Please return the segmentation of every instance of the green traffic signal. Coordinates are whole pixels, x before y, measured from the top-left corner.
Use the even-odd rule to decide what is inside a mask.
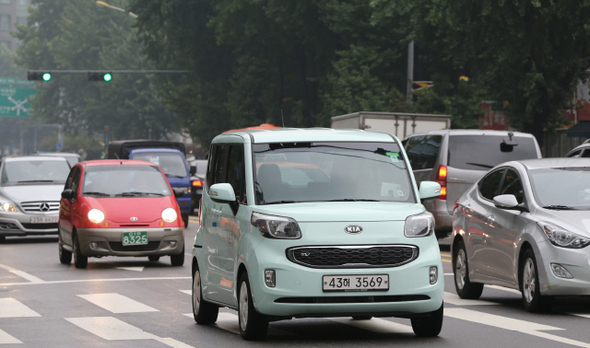
[[[45,73],[43,73],[42,76],[43,81],[50,81],[51,79],[51,74],[47,72]]]
[[[103,81],[108,82],[112,80],[112,74],[110,73],[96,72],[91,71],[89,72],[88,73],[88,80],[91,81]]]
[[[107,82],[112,80],[112,75],[109,73],[105,73],[103,76],[104,81],[106,81]]]

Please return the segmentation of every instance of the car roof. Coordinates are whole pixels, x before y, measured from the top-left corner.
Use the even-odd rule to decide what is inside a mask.
[[[497,136],[506,136],[510,133],[516,136],[529,137],[533,137],[533,135],[529,133],[520,132],[516,131],[500,130],[493,130],[471,129],[446,129],[442,130],[435,130],[424,132],[414,133],[407,136],[406,139],[410,137],[422,135],[438,134],[442,135],[446,134],[453,135],[474,135]]]
[[[28,155],[24,156],[11,156],[3,157],[2,160],[6,162],[28,161],[33,160],[55,161],[64,161],[67,163],[66,159],[60,156],[53,156],[33,155]]]
[[[98,160],[91,160],[80,162],[76,165],[81,165],[86,167],[114,165],[140,165],[155,166],[155,164],[151,162],[139,160],[135,160],[121,159],[123,160],[115,159],[102,159]]]
[[[519,163],[524,166],[527,170],[531,170],[547,168],[579,167],[590,167],[590,158],[577,158],[559,157],[554,158],[548,158],[530,159],[508,162],[507,162],[498,166],[506,165],[510,165],[515,163]]]
[[[80,155],[76,153],[60,152],[42,152],[37,154],[37,155],[44,156],[49,156],[68,157],[81,157]]]
[[[312,128],[279,128],[277,129],[256,129],[239,131],[221,134],[214,138],[213,143],[235,138],[237,136],[244,138],[250,138],[253,143],[293,142],[314,141],[344,141],[387,142],[392,142],[398,139],[389,133],[350,129]]]

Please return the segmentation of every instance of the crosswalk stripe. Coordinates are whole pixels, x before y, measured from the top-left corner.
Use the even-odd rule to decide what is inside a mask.
[[[492,302],[483,300],[476,300],[470,299],[468,300],[462,299],[457,295],[454,293],[445,292],[444,295],[444,302],[458,306],[462,306],[483,305],[499,305],[499,303]]]
[[[9,318],[32,317],[41,317],[41,315],[31,309],[17,300],[13,298],[0,298],[0,318]]]
[[[103,294],[96,294],[76,295],[88,301],[113,313],[126,313],[149,312],[159,311],[152,307],[148,306],[122,295],[115,293],[107,293]]]
[[[6,265],[0,264],[0,268],[3,268],[14,274],[27,280],[31,283],[44,283],[44,281],[39,278],[38,278],[23,271],[20,271],[11,267]]]
[[[0,329],[0,344],[19,344],[23,343],[23,342],[10,335],[4,331]]]
[[[87,331],[108,341],[121,340],[133,340],[152,339],[158,341],[171,347],[180,348],[190,348],[191,346],[171,338],[162,338],[133,326],[113,317],[86,317],[82,318],[65,318],[66,320],[79,327]]]
[[[414,334],[413,330],[410,325],[405,325],[400,323],[394,322],[379,318],[373,318],[370,320],[355,320],[348,318],[333,318],[330,320],[335,321],[351,326],[361,329],[381,334],[402,333],[407,334],[409,333]]]
[[[180,292],[190,295],[192,295],[192,290],[179,290]]]

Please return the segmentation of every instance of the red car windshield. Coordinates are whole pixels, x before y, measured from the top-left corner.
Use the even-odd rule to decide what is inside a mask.
[[[86,167],[84,174],[84,178],[82,191],[82,195],[86,196],[105,197],[134,197],[157,196],[168,196],[172,194],[165,178],[159,169],[155,166],[133,165],[111,165],[105,166]]]

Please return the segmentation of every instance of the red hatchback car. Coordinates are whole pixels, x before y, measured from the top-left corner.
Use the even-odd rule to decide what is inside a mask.
[[[89,257],[116,256],[147,256],[150,261],[157,261],[162,256],[170,255],[172,266],[182,266],[184,262],[184,227],[175,195],[164,174],[159,167],[150,162],[133,160],[97,160],[77,163],[70,171],[61,198],[59,214],[59,256],[61,264],[70,264],[73,253],[75,268],[86,268]]]

